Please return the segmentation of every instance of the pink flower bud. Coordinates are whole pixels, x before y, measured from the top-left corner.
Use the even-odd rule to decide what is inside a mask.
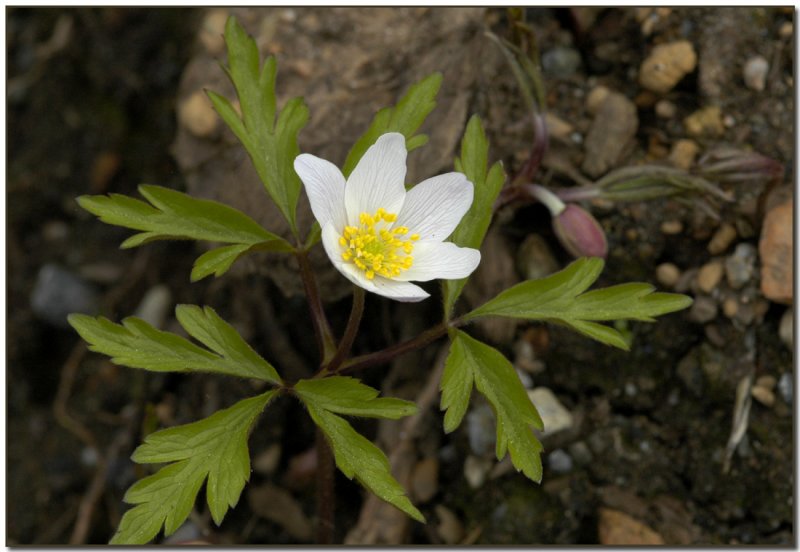
[[[574,204],[567,204],[561,212],[552,219],[554,232],[561,243],[569,253],[576,257],[606,257],[608,250],[607,242],[604,231],[598,222],[589,212]]]

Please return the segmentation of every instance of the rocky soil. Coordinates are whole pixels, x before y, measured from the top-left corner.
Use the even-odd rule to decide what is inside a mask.
[[[558,327],[493,321],[474,330],[511,357],[546,423],[543,483],[537,486],[494,458],[493,411],[477,397],[460,429],[444,436],[435,388],[445,350],[438,344],[367,375],[368,384],[423,405],[421,415],[400,422],[356,424],[389,453],[396,473],[430,522],[423,526],[368,498],[344,477],[337,478],[337,540],[354,544],[793,544],[793,398],[794,38],[792,9],[752,8],[628,8],[528,9],[541,55],[551,144],[535,181],[554,188],[586,184],[616,168],[656,162],[688,170],[720,146],[758,152],[784,165],[785,178],[722,184],[733,201],[717,203],[716,218],[696,202],[586,203],[608,234],[609,255],[600,285],[636,280],[694,296],[693,308],[649,324],[621,325],[634,339],[631,353],[609,349]],[[190,285],[188,275],[200,249],[189,243],[155,243],[139,250],[117,250],[128,232],[102,224],[78,208],[73,197],[88,193],[134,193],[139,182],[155,183],[232,203],[275,231],[284,231],[243,151],[209,106],[203,88],[232,94],[217,61],[225,58],[221,34],[228,10],[16,8],[7,13],[9,158],[7,194],[8,544],[104,543],[122,515],[124,489],[146,473],[127,459],[144,432],[201,418],[257,390],[250,384],[221,378],[143,373],[112,365],[106,358],[86,351],[64,320],[69,311],[100,313],[116,320],[133,313],[175,331],[174,303],[211,304],[291,379],[312,371],[314,345],[293,267],[267,255],[252,256],[222,279]],[[412,182],[450,169],[464,124],[473,112],[483,116],[491,143],[491,154],[513,175],[526,159],[534,133],[518,85],[485,30],[508,36],[503,10],[449,8],[240,8],[231,10],[256,38],[262,51],[279,56],[278,102],[303,94],[311,110],[311,121],[300,137],[301,149],[339,163],[377,109],[392,103],[411,83],[435,70],[444,76],[437,109],[425,125],[431,143],[409,156]],[[236,509],[216,528],[202,503],[169,543],[198,540],[224,544],[296,544],[314,539],[314,480],[313,427],[299,406],[286,399],[271,407],[251,438],[254,474]],[[481,267],[465,291],[466,303],[477,304],[512,283],[552,273],[571,261],[554,237],[546,209],[532,204],[504,209],[488,235]],[[370,297],[356,352],[368,352],[423,330],[438,319],[438,300],[411,307]],[[347,287],[320,254],[315,262],[333,324],[344,325],[348,312]],[[309,223],[308,205],[301,205],[301,226]]]

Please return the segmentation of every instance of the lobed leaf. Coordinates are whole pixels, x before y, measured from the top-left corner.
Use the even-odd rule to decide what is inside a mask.
[[[479,117],[475,114],[468,123],[462,141],[461,158],[456,158],[455,163],[456,170],[464,173],[474,186],[474,199],[470,208],[450,237],[450,241],[462,247],[479,249],[487,231],[493,215],[493,205],[505,181],[505,174],[500,162],[495,163],[487,172],[489,144]],[[463,279],[443,281],[444,304],[446,317],[449,318],[453,308],[467,280]]]
[[[504,291],[466,316],[467,320],[490,315],[533,320],[541,320],[564,324],[581,333],[606,344],[627,350],[630,346],[618,330],[596,323],[600,321],[625,320],[654,321],[654,317],[687,308],[693,302],[690,297],[678,294],[655,292],[652,285],[641,283],[632,283],[617,285],[584,293],[597,279],[604,266],[604,261],[599,258],[583,258],[575,261],[563,270],[543,279],[526,281]]]
[[[400,132],[406,137],[406,146],[409,151],[421,146],[428,141],[425,135],[414,135],[436,105],[435,99],[441,85],[442,77],[441,73],[434,73],[410,87],[406,93],[395,106],[380,110],[375,116],[369,128],[354,144],[348,154],[342,169],[344,176],[348,177],[368,148],[374,144],[381,135],[390,132]]]
[[[337,467],[350,479],[355,478],[360,484],[380,498],[396,507],[418,521],[425,522],[424,516],[409,500],[402,486],[391,474],[388,458],[378,447],[354,430],[346,420],[312,402],[306,402],[309,414],[325,435],[332,449]]]
[[[176,310],[179,320],[188,333],[211,348],[214,352],[206,350],[175,334],[157,329],[141,319],[130,317],[123,320],[120,326],[103,317],[96,317],[80,314],[70,314],[68,321],[89,345],[90,350],[110,356],[113,363],[130,367],[161,372],[208,372],[262,380],[277,384],[281,381],[274,367],[254,352],[230,325],[220,319],[212,309],[180,305]]]
[[[466,410],[473,381],[478,391],[486,397],[496,414],[497,422],[496,454],[499,461],[508,452],[515,468],[534,481],[540,482],[542,477],[541,444],[534,434],[531,428],[544,429],[543,423],[535,407],[531,402],[513,366],[502,353],[459,330],[454,333],[441,385],[442,389],[441,407],[448,410],[445,416],[445,430],[449,432],[458,426]]]
[[[394,398],[378,398],[379,392],[354,378],[343,376],[332,376],[326,378],[302,380],[295,385],[294,389],[304,402],[333,413],[356,416],[397,419],[414,414],[417,410],[416,405],[412,402]]]
[[[217,526],[221,523],[228,509],[235,506],[250,475],[250,463],[247,438],[255,420],[275,395],[275,390],[244,400],[201,421],[158,431],[148,436],[134,452],[132,458],[137,463],[172,463],[131,486],[123,499],[134,506],[124,514],[117,531],[109,543],[123,545],[144,544],[153,539],[164,525],[165,536],[174,533],[190,514],[201,486],[207,480],[206,498],[213,518]]]

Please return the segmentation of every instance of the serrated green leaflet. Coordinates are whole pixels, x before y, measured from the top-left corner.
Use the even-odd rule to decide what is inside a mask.
[[[451,236],[450,241],[462,247],[479,249],[489,226],[493,213],[493,205],[505,181],[505,175],[500,162],[495,163],[487,173],[489,144],[478,116],[473,116],[469,121],[462,140],[461,155],[455,162],[456,170],[464,173],[474,186],[474,197],[472,205]],[[453,307],[467,280],[463,279],[443,281],[444,304],[446,318],[450,317]]]
[[[527,281],[506,290],[477,309],[465,316],[465,321],[490,315],[533,320],[541,320],[565,324],[577,331],[601,342],[626,350],[630,347],[620,332],[596,322],[600,321],[625,320],[654,321],[654,317],[684,309],[691,305],[692,301],[690,297],[678,294],[655,292],[653,285],[641,283],[628,283],[584,293],[598,278],[604,266],[604,260],[597,258],[583,258],[573,262],[565,269],[544,279]]]
[[[533,433],[532,428],[543,430],[542,421],[510,362],[500,352],[460,331],[456,331],[446,363],[445,372],[442,382],[442,408],[448,408],[445,418],[446,430],[451,431],[457,427],[466,410],[473,380],[477,390],[487,398],[497,416],[497,442],[496,453],[498,460],[502,459],[508,450],[513,465],[533,481],[540,482],[542,475],[541,453],[542,445]],[[450,414],[454,407],[456,412]]]
[[[250,474],[250,463],[247,440],[253,422],[277,392],[271,391],[259,396],[244,400],[201,421],[159,431],[148,436],[134,452],[131,459],[140,464],[173,462],[154,474],[136,482],[127,492],[123,500],[135,506],[124,514],[111,543],[123,545],[144,544],[153,539],[164,525],[165,536],[174,533],[190,514],[202,484],[207,479],[206,497],[212,516],[217,525],[221,523],[229,507],[234,507]]]
[[[383,109],[376,114],[368,130],[358,139],[349,152],[342,169],[344,176],[348,177],[368,148],[373,145],[380,136],[389,132],[398,132],[404,135],[406,139],[406,148],[410,151],[425,144],[428,136],[415,134],[436,104],[435,99],[441,84],[442,78],[441,73],[435,73],[410,87],[408,91],[395,106]]]
[[[342,376],[333,376],[317,379],[301,380],[295,385],[294,389],[304,402],[334,413],[355,416],[396,419],[415,414],[417,410],[415,403],[395,398],[378,398],[379,391],[368,386],[353,378]]]
[[[424,516],[408,499],[403,488],[391,474],[388,458],[378,447],[354,430],[346,420],[318,406],[312,402],[305,402],[312,419],[325,435],[332,449],[337,467],[350,479],[354,478],[362,485],[381,499],[393,505],[413,518],[421,522],[425,522]]]
[[[206,350],[175,334],[157,329],[140,319],[133,317],[125,318],[120,326],[104,318],[78,314],[69,315],[68,321],[89,345],[90,350],[108,355],[115,364],[152,371],[199,372],[210,372],[242,377],[259,379],[278,384],[281,380],[274,368],[251,349],[231,326],[225,322],[208,306],[203,310],[196,306],[179,305],[176,310],[179,320],[188,333],[214,351]]]
[[[293,163],[299,152],[297,136],[308,120],[309,112],[302,98],[295,98],[288,101],[276,118],[276,99],[275,95],[276,63],[274,57],[268,57],[259,71],[259,52],[255,41],[247,34],[234,17],[229,17],[226,25],[225,38],[228,51],[228,63],[227,74],[234,85],[241,107],[241,119],[229,100],[213,92],[207,93],[215,109],[245,147],[266,190],[289,223],[293,233],[297,236],[296,219],[296,208],[302,183],[294,170]]]

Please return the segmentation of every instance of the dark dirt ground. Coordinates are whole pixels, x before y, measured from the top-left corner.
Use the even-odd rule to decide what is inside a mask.
[[[537,486],[491,458],[491,412],[477,398],[461,429],[444,437],[436,406],[424,409],[402,451],[397,448],[397,425],[356,424],[391,454],[396,473],[430,522],[425,527],[364,502],[358,486],[338,478],[337,539],[355,543],[571,544],[575,543],[792,544],[794,539],[794,420],[791,298],[766,297],[759,281],[762,258],[735,285],[708,266],[759,248],[765,216],[794,190],[794,11],[768,8],[624,9],[529,9],[542,57],[553,141],[537,182],[566,187],[593,175],[588,142],[593,132],[613,137],[620,128],[600,128],[589,99],[600,85],[627,98],[636,119],[616,121],[631,134],[622,151],[600,152],[609,168],[655,161],[688,162],[675,152],[678,141],[692,139],[700,156],[720,144],[755,150],[784,164],[787,183],[725,185],[736,200],[721,207],[719,221],[677,201],[588,205],[608,233],[609,258],[600,286],[637,279],[688,293],[703,307],[665,317],[656,324],[628,324],[635,340],[630,354],[612,350],[556,327],[492,322],[474,330],[509,355],[531,386],[548,388],[570,415],[562,430],[545,436],[545,480]],[[134,193],[138,183],[154,183],[232,202],[274,229],[274,219],[242,151],[192,94],[205,86],[228,94],[220,68],[219,11],[163,9],[14,9],[7,10],[7,501],[7,544],[107,543],[124,509],[122,494],[145,471],[127,459],[145,431],[198,419],[255,391],[249,383],[208,376],[150,374],[114,366],[105,357],[86,352],[63,315],[83,307],[116,320],[143,308],[163,317],[175,303],[210,304],[291,378],[313,369],[313,337],[290,269],[265,256],[243,262],[228,276],[189,285],[189,271],[200,250],[194,244],[162,242],[123,252],[117,246],[130,233],[98,222],[73,201],[81,193]],[[413,180],[448,170],[467,117],[478,112],[487,124],[492,160],[501,159],[512,174],[524,160],[532,136],[516,84],[484,30],[505,34],[504,11],[473,9],[299,9],[234,9],[264,51],[279,55],[278,100],[305,94],[313,117],[300,138],[301,148],[339,163],[374,111],[393,102],[413,81],[437,69],[445,74],[438,107],[426,127],[432,142],[409,158]],[[216,528],[201,501],[185,526],[169,542],[194,539],[233,544],[309,542],[314,513],[313,427],[298,405],[285,398],[270,407],[250,439],[254,473],[236,509]],[[498,282],[507,286],[540,269],[548,255],[561,267],[571,260],[553,236],[545,209],[531,205],[505,211],[490,232],[481,270],[465,293],[468,303],[480,302]],[[411,308],[370,297],[356,354],[411,336],[437,320],[437,300]],[[688,39],[697,54],[697,66],[665,93],[646,92],[638,81],[640,66],[656,45]],[[417,399],[442,356],[438,344],[367,375],[367,382],[394,396]],[[320,257],[318,267],[333,325],[343,326],[349,307],[340,282]],[[723,469],[740,384],[749,380],[753,399],[727,473]],[[744,82],[743,69],[756,54],[769,62],[761,91]],[[685,118],[706,106],[720,107],[720,118],[698,133]],[[677,276],[666,278],[665,262],[677,266]],[[167,315],[163,327],[176,330],[176,322]]]

